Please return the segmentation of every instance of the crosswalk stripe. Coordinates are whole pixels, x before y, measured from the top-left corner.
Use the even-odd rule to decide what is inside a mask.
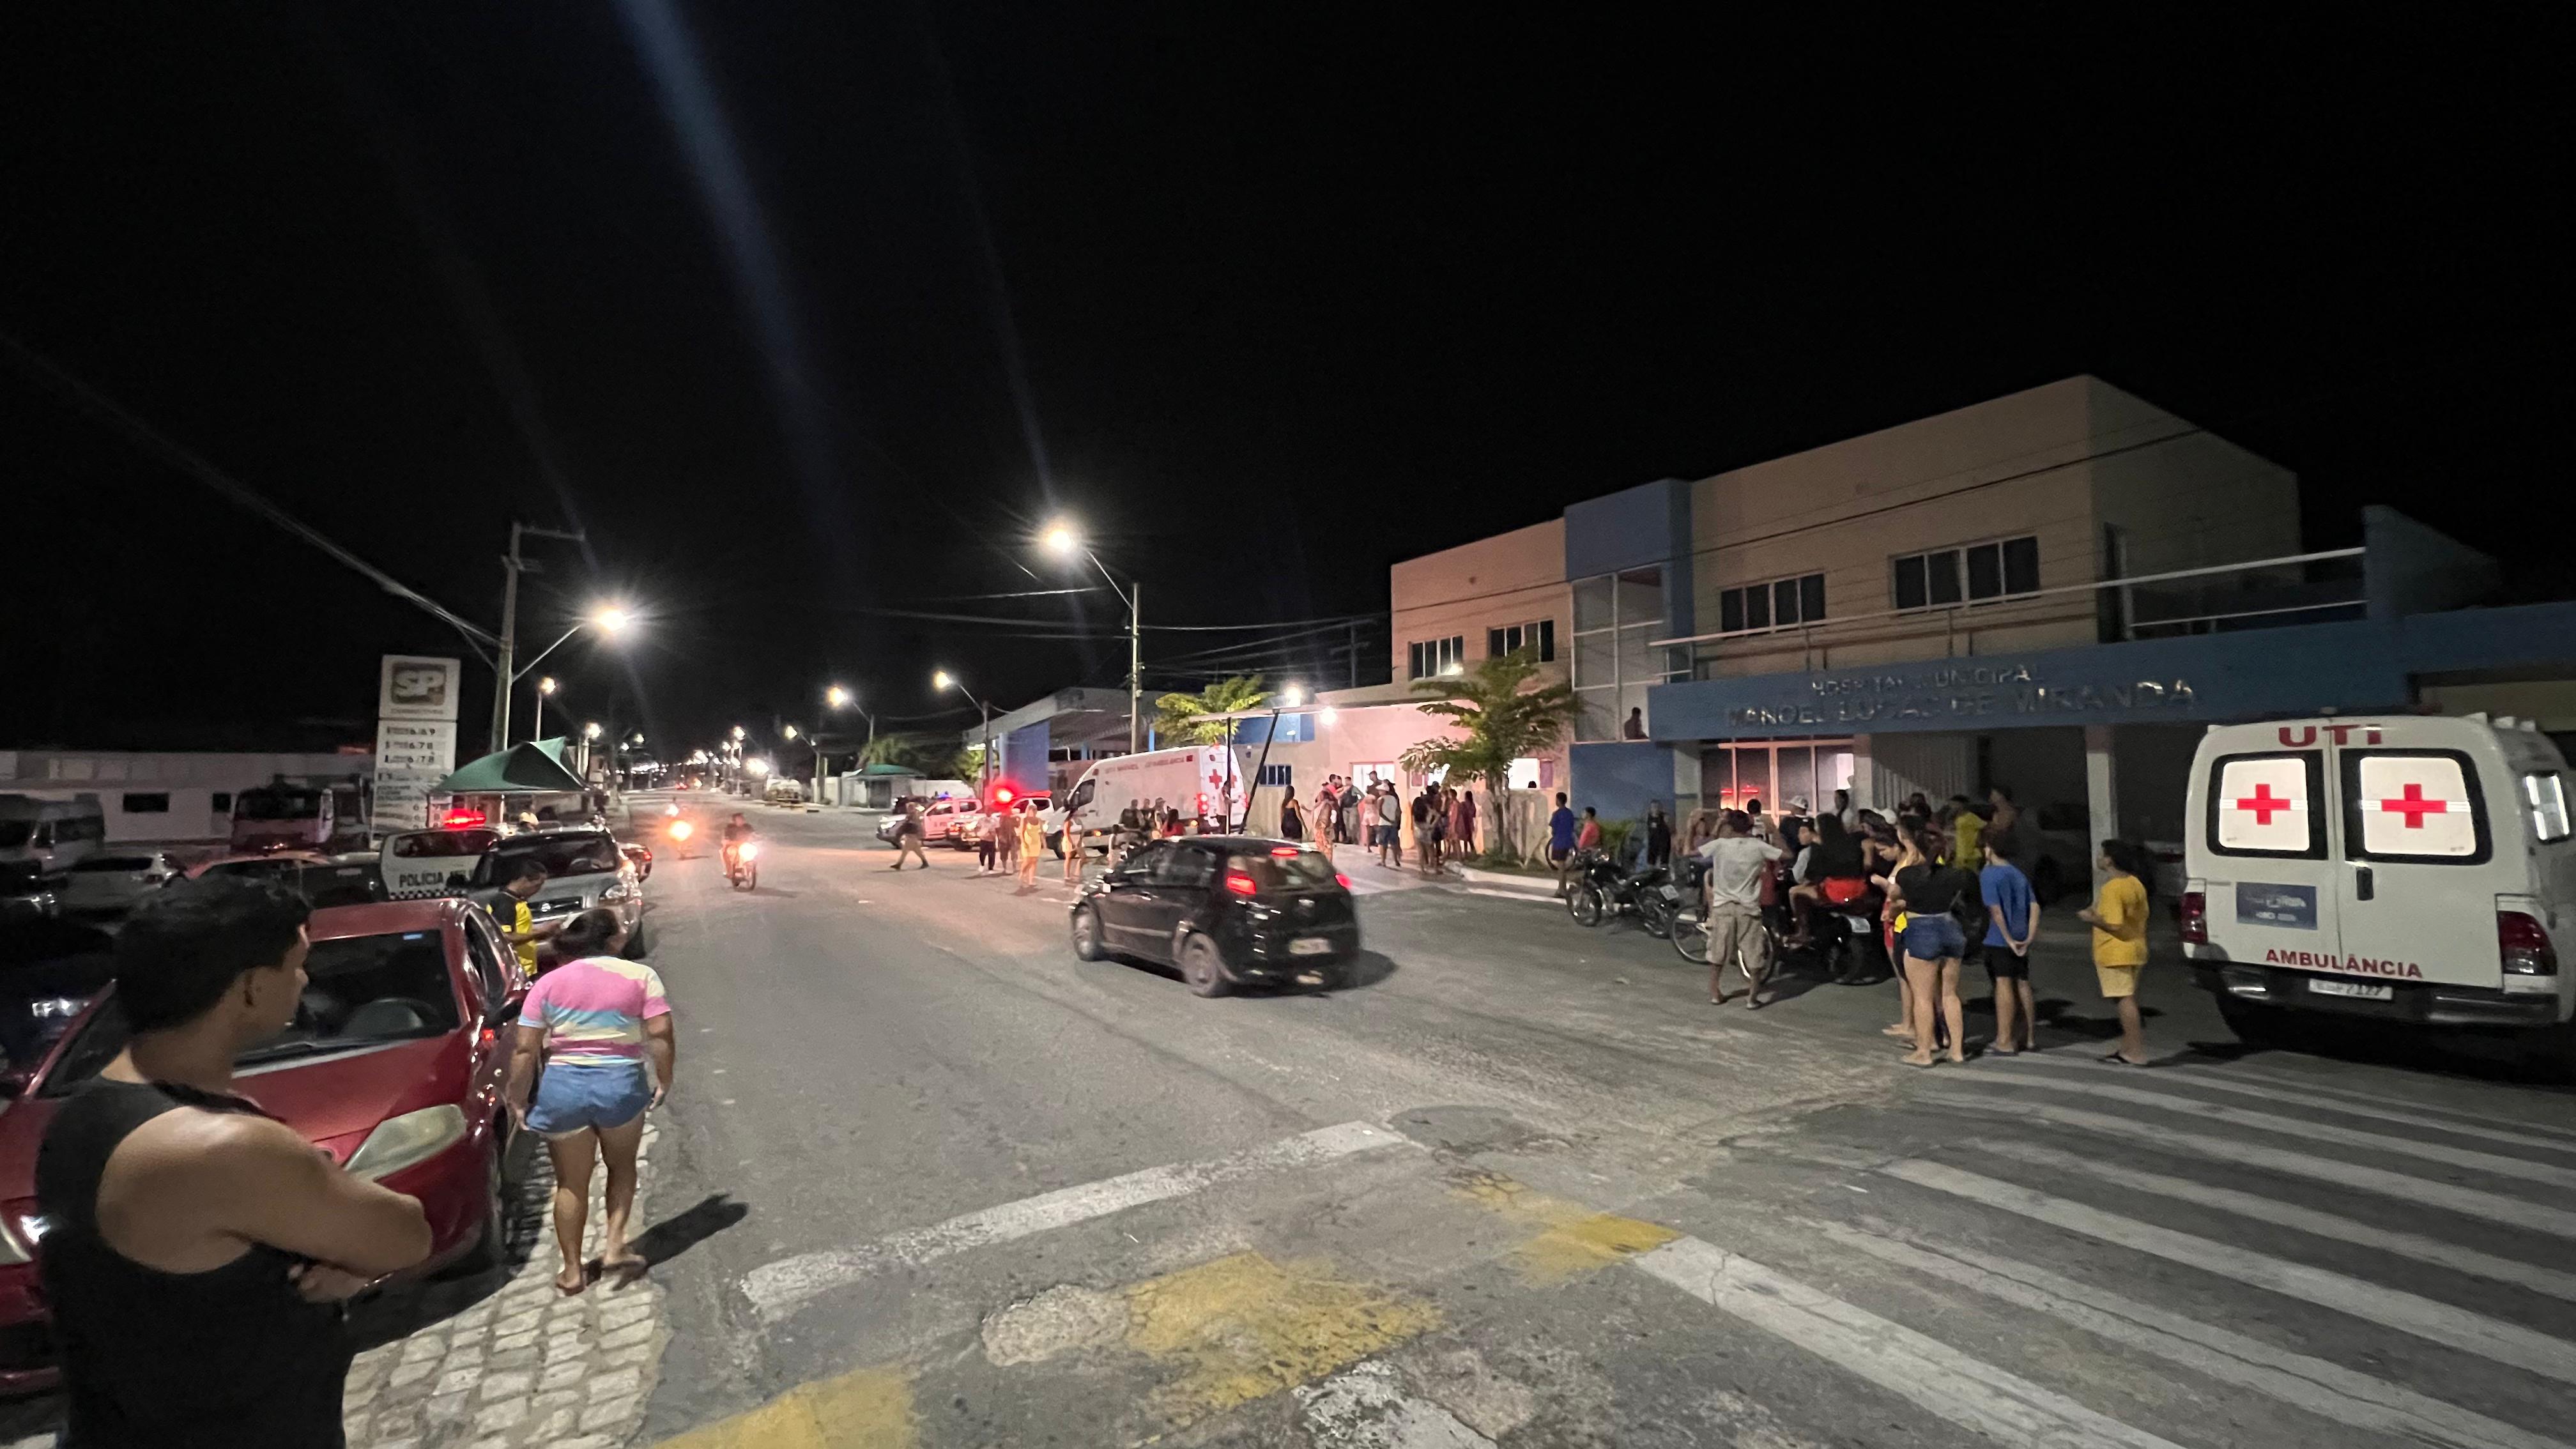
[[[2317,1083],[2302,1073],[2255,1069],[2238,1064],[2221,1069],[2190,1066],[2168,1068],[2180,1076],[2199,1078],[2223,1070],[2228,1078],[2263,1082],[2308,1095],[2338,1098],[2366,1105],[2450,1114],[2491,1123],[2503,1122],[2517,1132],[2576,1141],[2576,1129],[2506,1115],[2500,1110],[2489,1112],[2440,1106]]]
[[[2137,1191],[2172,1198],[2478,1276],[2524,1286],[2553,1297],[2576,1302],[2576,1275],[2484,1252],[2424,1235],[2382,1228],[2372,1224],[2251,1193],[2093,1159],[2026,1142],[1986,1139],[1972,1144],[1974,1149],[2057,1171],[2086,1174]]]
[[[2369,1118],[2553,1153],[2576,1153],[2576,1141],[2537,1140],[2533,1135],[2514,1130],[2457,1122],[2394,1108],[2302,1100],[2291,1097],[2301,1089],[2266,1085],[2259,1086],[2193,1073],[2165,1074],[2164,1080],[2202,1090],[2253,1098],[2276,1106],[2297,1104],[2321,1111]],[[2003,1072],[2044,1074],[2089,1073],[2091,1068],[2076,1063],[2017,1060],[2000,1065]]]
[[[2576,1383],[2576,1346],[2527,1328],[2399,1290],[2113,1214],[2002,1181],[1922,1159],[1908,1159],[1881,1167],[1880,1172],[1938,1191],[2014,1212],[2058,1227],[2321,1306],[2563,1382]]]
[[[2169,1441],[2109,1418],[2065,1397],[1703,1240],[1684,1237],[1629,1260],[1637,1269],[1861,1377],[1955,1424],[2015,1449],[2080,1449],[2084,1446],[2119,1446],[2123,1449],[2177,1449]]]
[[[2303,1137],[2342,1146],[2414,1157],[2468,1170],[2576,1190],[2576,1169],[2310,1121],[2135,1088],[2012,1074],[2007,1071],[1974,1074],[1958,1084],[2061,1091],[2176,1112],[2257,1130]]]
[[[1935,1093],[1926,1099],[2001,1114],[2023,1121],[2037,1120],[2094,1132],[2163,1150],[2303,1177],[2576,1241],[2576,1213],[2475,1189],[2438,1182],[2390,1170],[2339,1161],[2267,1145],[2166,1128],[2120,1116],[2057,1105]]]
[[[1827,1239],[1901,1267],[2048,1315],[2128,1349],[2142,1350],[2228,1383],[2254,1390],[2330,1420],[2446,1449],[2568,1449],[2563,1443],[2332,1363],[2146,1305],[2019,1262],[1952,1245],[1932,1249],[1901,1229],[1885,1234],[1822,1222],[1813,1228]]]
[[[1155,1167],[1022,1199],[858,1245],[799,1254],[759,1266],[746,1275],[742,1289],[763,1318],[775,1319],[807,1300],[890,1265],[918,1266],[976,1248],[1086,1221],[1137,1206],[1192,1194],[1227,1182],[1322,1163],[1407,1142],[1400,1134],[1368,1123],[1349,1121],[1218,1158]]]

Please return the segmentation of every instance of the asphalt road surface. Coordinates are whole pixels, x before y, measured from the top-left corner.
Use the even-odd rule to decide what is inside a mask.
[[[2406,1061],[2238,1051],[2173,968],[2151,993],[2156,1069],[2101,1064],[2107,1017],[2064,962],[2041,974],[2052,1017],[2039,1056],[1913,1071],[1883,1037],[1890,987],[1817,987],[1758,1013],[1707,1005],[1704,975],[1628,930],[1583,931],[1556,909],[1438,888],[1376,891],[1361,906],[1370,955],[1354,989],[1199,1000],[1163,971],[1073,959],[1053,868],[1030,896],[951,853],[897,875],[860,816],[767,812],[761,889],[728,892],[713,858],[662,859],[653,880],[658,966],[679,1012],[680,1083],[663,1118],[653,1207],[668,1328],[640,1442],[692,1446],[1056,1445],[1571,1446],[2553,1445],[2576,1439],[2576,1133],[2564,1091]]]

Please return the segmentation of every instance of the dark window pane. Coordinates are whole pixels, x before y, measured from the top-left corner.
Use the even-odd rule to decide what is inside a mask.
[[[1552,662],[1554,658],[1553,619],[1540,620],[1536,625],[1538,640],[1538,657],[1543,662]]]
[[[1744,590],[1746,614],[1745,626],[1749,629],[1759,629],[1771,627],[1770,594],[1766,586],[1752,586]]]
[[[1773,619],[1776,624],[1789,625],[1799,622],[1797,587],[1794,580],[1783,580],[1771,586],[1773,595]]]
[[[2002,545],[2004,585],[2006,593],[2023,593],[2039,589],[2039,555],[2038,542],[2035,536],[2010,540]]]
[[[1735,588],[1722,591],[1720,598],[1720,631],[1730,633],[1740,631],[1745,628],[1744,590]]]
[[[1822,620],[1825,616],[1824,587],[1824,576],[1820,573],[1805,576],[1799,582],[1802,620],[1811,623]]]
[[[1999,596],[2002,592],[2000,551],[1997,544],[1983,544],[1965,550],[1968,588],[1967,593],[1970,599],[1986,599]]]
[[[1933,605],[1955,604],[1961,600],[1958,553],[1954,550],[1926,555],[1929,600]]]
[[[1924,607],[1928,601],[1926,590],[1924,557],[1920,555],[1896,559],[1894,566],[1894,580],[1896,607],[1900,609],[1912,609]]]
[[[1512,652],[1513,644],[1506,636],[1508,631],[1500,629],[1488,629],[1488,657],[1498,657]]]

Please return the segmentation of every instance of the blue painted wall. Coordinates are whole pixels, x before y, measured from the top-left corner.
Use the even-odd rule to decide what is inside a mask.
[[[1566,578],[1576,581],[1627,568],[1667,564],[1666,623],[1673,636],[1692,633],[1691,485],[1685,480],[1665,479],[1569,506],[1565,513]]]
[[[1648,802],[1661,801],[1670,815],[1675,811],[1673,755],[1669,747],[1645,741],[1613,741],[1570,745],[1568,802],[1579,813],[1587,805],[1597,809],[1602,820],[1643,819]]]
[[[1998,730],[2040,725],[2178,724],[2406,707],[2413,702],[2415,675],[2475,671],[2534,680],[2576,675],[2576,603],[2558,603],[2216,634],[2014,654],[1982,654],[1873,668],[1696,680],[1655,686],[1646,712],[1660,741],[1755,739],[1904,730]]]
[[[995,776],[1025,791],[1043,790],[1049,785],[1048,758],[1051,746],[1051,731],[1045,721],[997,736],[995,744],[997,757]]]

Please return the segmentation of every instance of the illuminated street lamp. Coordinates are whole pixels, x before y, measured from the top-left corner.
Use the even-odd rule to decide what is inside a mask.
[[[504,682],[497,711],[499,728],[495,737],[506,744],[508,717],[508,696],[521,680],[558,647],[586,627],[596,629],[603,637],[614,640],[626,634],[635,624],[635,615],[623,605],[603,604],[596,607],[523,665],[510,669]],[[536,716],[539,728],[531,739],[541,736],[543,696],[555,692],[551,680],[541,680],[538,686],[540,693]]]
[[[1089,559],[1129,612],[1130,666],[1128,678],[1130,702],[1129,754],[1140,750],[1141,728],[1141,662],[1140,583],[1132,583],[1123,589],[1098,558],[1084,543],[1070,520],[1058,518],[1043,531],[1041,541],[1046,550],[1057,557],[1070,560],[1078,556]]]

